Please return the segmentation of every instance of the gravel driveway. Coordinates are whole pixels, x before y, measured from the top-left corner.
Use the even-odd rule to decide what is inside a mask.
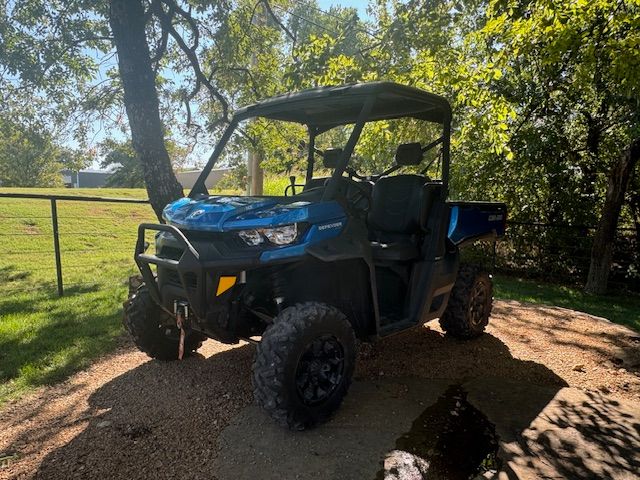
[[[198,355],[182,362],[166,363],[151,361],[123,339],[123,345],[114,353],[59,385],[42,389],[22,400],[5,405],[0,412],[0,458],[5,457],[0,467],[0,479],[13,478],[65,479],[70,478],[152,478],[215,479],[220,456],[218,436],[252,403],[250,371],[254,347],[247,344],[231,347],[207,341]],[[562,308],[533,306],[511,301],[497,301],[487,335],[468,343],[444,337],[436,322],[361,350],[355,379],[363,383],[406,377],[448,383],[477,382],[484,378],[501,378],[519,384],[553,388],[572,387],[581,393],[633,405],[640,405],[640,335],[605,320]],[[343,415],[333,421],[342,422]]]

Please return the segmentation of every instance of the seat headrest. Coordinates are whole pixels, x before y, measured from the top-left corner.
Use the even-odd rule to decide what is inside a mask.
[[[410,143],[400,144],[397,149],[395,156],[395,161],[397,165],[405,166],[410,165],[418,165],[422,162],[423,156],[422,148],[420,143],[416,142],[414,143]]]
[[[343,152],[342,148],[331,148],[323,151],[323,164],[325,168],[334,169],[336,168],[341,157]]]

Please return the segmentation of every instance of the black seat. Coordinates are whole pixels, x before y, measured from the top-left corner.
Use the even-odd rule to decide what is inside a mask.
[[[331,148],[324,151],[322,155],[323,159],[323,164],[324,168],[332,170],[336,168],[339,161],[342,155],[342,149],[338,148]],[[324,187],[327,181],[330,177],[319,177],[310,179],[304,186],[303,191],[310,190],[316,188]]]
[[[318,177],[310,179],[304,186],[302,191],[306,191],[315,188],[324,187],[324,186],[326,182],[330,177]]]
[[[374,185],[372,195],[372,204],[368,216],[368,220],[373,257],[379,260],[404,261],[410,260],[419,256],[419,238],[423,232],[424,218],[426,214],[425,203],[425,188],[426,178],[419,175],[398,175],[379,179]]]

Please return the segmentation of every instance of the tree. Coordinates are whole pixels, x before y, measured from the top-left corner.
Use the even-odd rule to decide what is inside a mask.
[[[353,9],[334,8],[324,13],[313,0],[239,0],[233,3],[190,0],[110,0],[111,9],[87,0],[71,0],[62,6],[42,0],[17,0],[0,7],[0,30],[4,42],[0,51],[0,113],[17,98],[22,106],[20,123],[46,114],[46,125],[72,126],[78,140],[87,133],[78,119],[92,114],[121,129],[121,105],[125,105],[138,155],[146,172],[158,168],[161,186],[152,187],[164,198],[152,199],[157,213],[169,198],[179,194],[170,171],[169,137],[204,146],[224,128],[229,110],[267,96],[316,85],[332,85],[355,81],[390,80],[423,88],[448,97],[454,110],[451,197],[456,198],[505,200],[514,219],[593,225],[595,210],[599,221],[593,244],[588,291],[603,291],[610,262],[611,241],[621,217],[630,226],[638,215],[638,180],[629,180],[637,168],[639,53],[638,3],[622,0],[556,2],[509,0],[409,0],[405,2],[371,2],[372,22],[362,22]],[[299,156],[299,140],[305,136],[302,128],[277,126],[266,120],[241,126],[222,160],[232,165],[245,160],[240,153],[249,148],[262,154],[265,167],[280,172],[292,169]],[[392,161],[391,146],[414,129],[383,122],[364,131],[356,153],[359,168],[379,171]],[[87,55],[88,48],[110,56],[114,43],[120,55],[120,71]],[[345,131],[334,131],[319,138],[319,147],[340,144]],[[544,240],[552,247],[559,239],[550,237]],[[540,258],[541,265],[549,265],[551,259]]]
[[[575,169],[579,167],[586,182],[582,192],[592,195],[592,202],[601,204],[598,225],[594,236],[589,270],[585,290],[592,293],[605,293],[611,264],[613,242],[627,188],[640,154],[640,117],[637,106],[640,101],[640,52],[637,47],[640,42],[640,9],[637,4],[620,0],[600,0],[588,2],[567,2],[551,6],[545,2],[533,2],[524,6],[518,1],[495,0],[490,2],[488,13],[490,19],[482,33],[492,42],[496,63],[504,70],[543,87],[539,94],[528,101],[525,109],[530,117],[541,119],[557,118],[561,120]],[[600,173],[607,175],[604,195],[598,195],[596,184]]]
[[[106,182],[106,186],[110,187],[133,188],[141,188],[145,185],[142,165],[137,156],[135,151],[129,142],[123,143],[118,143],[111,141],[107,141],[103,147],[107,152],[101,163],[101,167],[106,168],[111,168],[112,172]]]
[[[611,266],[613,247],[620,214],[631,175],[640,158],[640,137],[636,137],[631,143],[618,161],[613,164],[608,174],[608,182],[605,200],[594,238],[591,256],[591,261],[585,291],[592,293],[600,294],[606,292],[609,273]]]
[[[101,162],[101,167],[110,169],[111,173],[105,184],[110,187],[133,188],[141,188],[145,187],[144,173],[142,165],[138,158],[137,154],[130,141],[120,142],[112,140],[106,140],[101,144],[101,149],[105,156]],[[179,147],[171,138],[166,141],[166,147],[171,161],[172,171],[179,171],[184,165],[186,152],[184,148]]]
[[[161,218],[163,208],[172,201],[182,196],[182,189],[172,170],[168,152],[164,143],[164,131],[160,117],[158,97],[155,84],[155,74],[153,70],[146,35],[146,20],[142,0],[111,0],[110,5],[109,21],[118,54],[118,64],[124,92],[124,102],[130,126],[133,146],[141,163],[145,182],[150,202],[157,216]]]
[[[450,98],[454,111],[452,196],[470,198],[491,197],[508,201],[511,217],[583,224],[593,223],[594,207],[601,210],[594,240],[587,291],[604,292],[611,259],[611,247],[630,176],[636,162],[633,145],[638,135],[638,41],[640,15],[636,4],[617,0],[555,4],[501,0],[483,1],[413,0],[402,4],[378,3],[375,13],[383,40],[368,51],[376,64],[364,65],[363,71],[376,72],[376,78],[394,80],[425,88]]]
[[[60,146],[55,143],[47,131],[34,125],[28,127],[11,121],[5,118],[0,118],[0,185],[4,186],[25,187],[45,187],[62,186],[61,169],[66,168],[76,170],[87,164],[86,160],[78,152]]]

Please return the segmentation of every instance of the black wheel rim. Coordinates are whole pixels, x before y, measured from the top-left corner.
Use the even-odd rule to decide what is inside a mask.
[[[472,326],[478,326],[483,322],[485,314],[487,299],[487,291],[484,282],[480,281],[475,283],[471,293],[469,312],[469,321]]]
[[[296,373],[296,383],[297,391],[304,404],[311,406],[324,402],[331,396],[342,382],[344,375],[344,366],[345,362],[344,349],[336,337],[329,335],[324,335],[316,339],[307,345],[299,360]]]

